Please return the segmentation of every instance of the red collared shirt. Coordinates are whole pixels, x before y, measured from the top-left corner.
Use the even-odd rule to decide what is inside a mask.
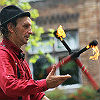
[[[0,100],[18,100],[18,97],[21,96],[22,98],[22,100],[41,100],[41,99],[44,95],[43,91],[46,91],[47,89],[46,79],[44,79],[37,81],[33,80],[32,77],[29,67],[26,61],[21,58],[20,60],[18,57],[19,53],[20,53],[23,51],[16,46],[9,40],[8,39],[4,39],[0,44]],[[18,71],[17,66],[18,66],[20,74],[20,78],[18,80],[17,69]]]

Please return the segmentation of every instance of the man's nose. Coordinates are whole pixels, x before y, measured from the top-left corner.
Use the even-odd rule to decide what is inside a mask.
[[[31,27],[28,32],[28,34],[33,34]]]

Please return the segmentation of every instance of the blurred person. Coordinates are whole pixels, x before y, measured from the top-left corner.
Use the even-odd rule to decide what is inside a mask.
[[[46,97],[44,91],[48,90],[46,89],[54,88],[61,84],[62,83],[67,79],[71,77],[70,75],[64,75],[60,76],[55,75],[55,74],[56,69],[55,64],[46,79],[36,80],[32,79],[31,71],[30,71],[28,63],[26,62],[24,58],[24,54],[22,50],[21,51],[21,46],[28,43],[27,42],[28,40],[30,35],[32,34],[31,23],[30,14],[29,12],[25,12],[21,9],[18,7],[14,5],[10,5],[3,8],[0,13],[0,20],[1,24],[0,26],[1,34],[3,35],[3,39],[1,43],[0,44],[0,100],[48,100],[50,99]]]

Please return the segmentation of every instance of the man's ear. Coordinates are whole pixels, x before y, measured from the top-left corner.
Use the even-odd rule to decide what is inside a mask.
[[[7,24],[8,30],[10,33],[14,33],[14,29],[15,27],[11,22]]]

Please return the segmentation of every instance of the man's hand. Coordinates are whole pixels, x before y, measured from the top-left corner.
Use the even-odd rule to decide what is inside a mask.
[[[56,65],[54,65],[51,71],[47,77],[46,79],[47,85],[48,90],[50,88],[54,88],[58,86],[66,80],[67,79],[72,77],[68,74],[66,75],[55,75],[56,67]]]

